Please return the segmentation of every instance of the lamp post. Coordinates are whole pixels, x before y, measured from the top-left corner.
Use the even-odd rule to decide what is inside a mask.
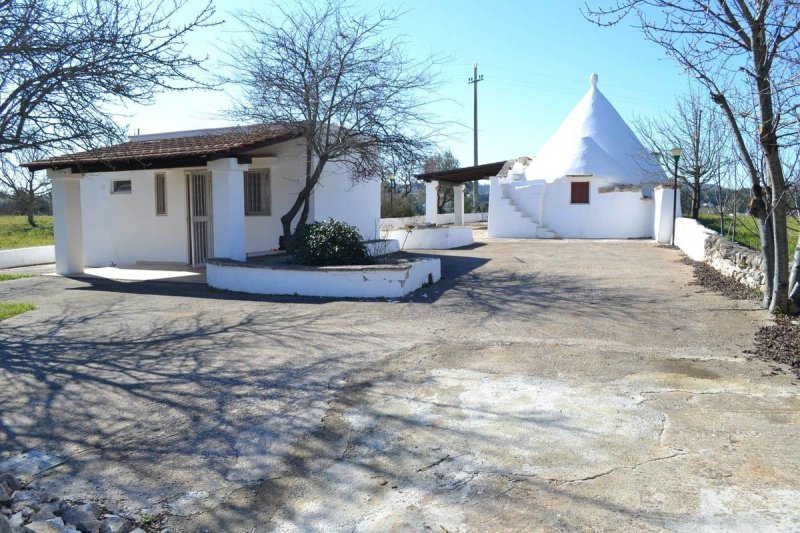
[[[394,193],[396,189],[396,182],[394,173],[389,173],[389,181],[390,203],[390,210],[392,214],[391,216],[394,216],[394,210],[393,203]]]
[[[678,180],[678,163],[682,153],[682,149],[679,147],[675,147],[670,152],[674,161],[674,178],[673,201],[673,210],[672,227],[671,244],[674,245],[675,241],[675,230],[677,214],[677,202]]]

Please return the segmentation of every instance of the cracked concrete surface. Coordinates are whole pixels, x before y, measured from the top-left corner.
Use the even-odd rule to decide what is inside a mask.
[[[444,281],[413,297],[396,302],[358,302],[238,297],[197,287],[39,278],[0,283],[0,298],[34,300],[40,309],[0,324],[0,458],[35,448],[69,459],[36,481],[64,495],[88,495],[131,514],[169,511],[171,531],[446,530],[796,531],[800,526],[800,404],[796,379],[742,353],[768,317],[751,302],[732,301],[690,285],[691,272],[674,251],[639,242],[497,240],[443,254]]]

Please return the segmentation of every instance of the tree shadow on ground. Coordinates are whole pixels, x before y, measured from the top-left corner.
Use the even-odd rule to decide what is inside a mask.
[[[294,304],[323,303],[318,299],[256,297],[247,301],[287,304],[235,307],[240,295],[183,284],[158,283],[154,294],[194,298],[192,302],[167,298],[130,306],[128,295],[150,295],[149,284],[102,282],[64,291],[65,302],[44,321],[23,317],[0,328],[0,416],[0,459],[34,447],[69,459],[48,477],[55,485],[76,486],[107,499],[121,498],[129,508],[162,508],[199,488],[220,498],[196,518],[215,530],[221,524],[248,523],[255,527],[277,512],[286,521],[301,519],[290,503],[308,487],[331,491],[330,504],[355,505],[356,494],[392,489],[378,484],[382,480],[431,494],[472,489],[469,481],[441,481],[431,464],[443,455],[401,438],[382,450],[381,428],[393,427],[395,432],[431,436],[431,443],[453,441],[504,442],[505,436],[472,429],[434,428],[414,414],[387,412],[371,392],[379,384],[403,394],[418,387],[425,374],[391,338],[355,332],[351,324],[337,322],[338,309]],[[649,304],[647,292],[594,286],[592,280],[530,272],[476,271],[490,260],[478,257],[442,256],[444,280],[426,290],[447,315],[470,307],[481,316],[535,316],[556,305],[585,317],[600,313],[617,321],[632,320],[631,308]],[[586,432],[567,417],[530,408],[503,414],[485,406],[471,414],[477,417],[507,417],[510,424],[555,428],[579,436]],[[649,518],[638,510],[622,508],[603,498],[586,500],[565,487],[528,476],[526,484],[584,505],[604,506],[616,512]],[[457,417],[461,406],[446,401],[414,398],[429,409]],[[516,476],[518,472],[489,472],[477,461],[464,461],[466,476]],[[371,421],[360,434],[349,416],[354,410]],[[91,291],[101,299],[89,307],[82,304]],[[56,280],[36,284],[41,291],[52,290]],[[326,509],[316,511],[323,520]]]

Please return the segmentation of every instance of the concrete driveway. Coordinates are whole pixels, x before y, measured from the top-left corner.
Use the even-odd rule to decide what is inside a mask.
[[[647,242],[516,241],[507,239],[445,254],[443,282],[405,301],[369,302],[244,298],[189,285],[36,278],[0,283],[0,299],[34,301],[40,308],[0,324],[0,460],[33,448],[67,460],[39,480],[62,496],[91,496],[134,516],[169,511],[171,531],[437,530],[796,531],[800,526],[800,403],[796,379],[742,353],[768,317],[751,302],[733,301],[691,285],[692,273],[675,252]]]

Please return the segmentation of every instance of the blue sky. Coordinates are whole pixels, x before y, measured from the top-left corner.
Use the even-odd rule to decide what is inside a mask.
[[[485,80],[479,84],[479,161],[483,163],[524,155],[534,155],[588,88],[590,73],[599,74],[598,86],[627,121],[636,115],[655,115],[672,107],[675,97],[688,90],[689,81],[656,45],[646,42],[630,22],[611,28],[598,28],[585,20],[579,10],[584,2],[572,0],[496,0],[492,2],[445,0],[406,0],[383,3],[388,7],[400,7],[406,11],[396,30],[405,36],[410,54],[419,57],[437,53],[453,59],[441,68],[444,83],[439,91],[446,100],[432,106],[431,111],[445,120],[462,124],[442,146],[453,151],[463,165],[472,164],[472,86],[466,82],[472,74],[472,64],[477,62]],[[121,118],[131,132],[150,133],[227,125],[229,121],[219,118],[229,104],[226,90],[211,93],[199,91],[158,95],[154,105],[128,107]],[[219,48],[238,35],[238,26],[229,12],[252,7],[250,2],[236,0],[217,3],[219,14],[227,22],[214,28],[202,30],[190,38],[193,52],[210,55],[209,68],[213,71],[222,55]],[[365,9],[375,9],[377,2],[360,0],[353,3]]]

